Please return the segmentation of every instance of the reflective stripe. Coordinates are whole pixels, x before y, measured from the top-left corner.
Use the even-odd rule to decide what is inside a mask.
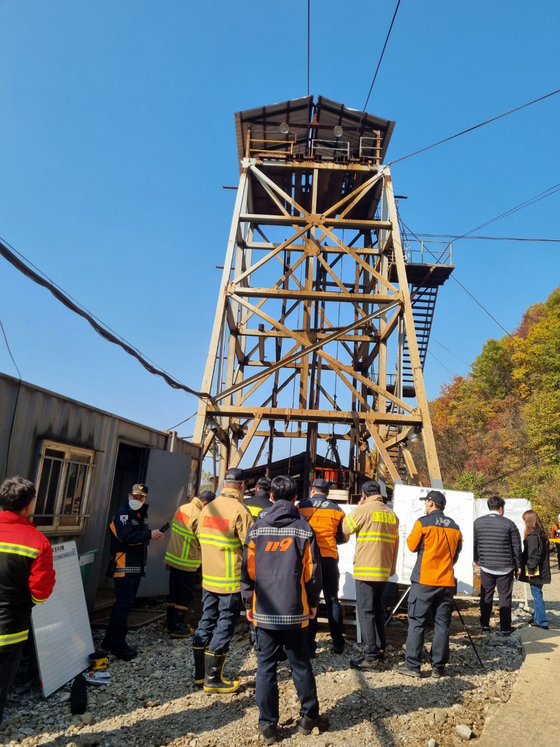
[[[347,522],[349,526],[354,532],[357,531],[357,526],[351,514],[346,517]]]
[[[254,612],[253,614],[255,622],[262,624],[286,625],[302,624],[308,622],[309,617],[305,614],[295,615],[273,615],[261,614]]]
[[[371,542],[375,541],[393,543],[397,540],[397,535],[389,533],[375,532],[360,532],[357,537],[358,542]]]
[[[203,545],[216,546],[221,546],[235,548],[241,548],[243,543],[237,538],[222,538],[215,535],[211,535],[201,534],[197,536],[202,546]]]
[[[229,592],[233,593],[239,591],[240,581],[241,580],[240,576],[229,579],[225,579],[222,577],[207,576],[203,574],[203,587],[205,583],[209,586],[218,587],[223,590],[223,593]]]
[[[11,645],[25,641],[28,639],[29,630],[27,629],[22,631],[15,633],[0,635],[0,647],[3,646]]]
[[[39,549],[27,546],[4,542],[0,542],[0,552],[11,554],[15,554],[31,558],[36,558],[39,554]]]
[[[47,600],[45,599],[39,599],[35,597],[32,594],[32,602],[35,604],[41,604],[45,602]]]
[[[246,505],[249,510],[252,516],[257,517],[263,509],[262,507],[258,506],[250,505]]]
[[[354,574],[365,575],[385,575],[390,574],[390,567],[375,567],[361,566],[363,567],[354,566]]]
[[[175,532],[182,536],[190,539],[194,539],[195,537],[194,533],[192,532],[183,525],[173,519],[172,528],[172,532]]]
[[[197,569],[201,563],[200,559],[198,560],[191,560],[187,558],[177,556],[167,551],[164,558],[164,562],[171,561],[183,567]]]

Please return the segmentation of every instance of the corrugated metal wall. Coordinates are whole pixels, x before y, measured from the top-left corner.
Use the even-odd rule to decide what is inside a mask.
[[[48,439],[85,448],[95,451],[95,464],[86,512],[89,516],[83,533],[75,538],[80,553],[97,548],[99,555],[88,585],[87,602],[92,601],[100,574],[106,570],[99,568],[103,547],[107,539],[107,527],[110,519],[109,509],[119,443],[125,443],[144,448],[168,450],[169,435],[111,414],[8,376],[0,374],[0,475],[3,480],[6,476],[21,475],[32,481],[36,480],[41,440]],[[176,437],[172,451],[190,456],[187,463],[195,468],[200,449]],[[53,542],[55,537],[48,536]]]

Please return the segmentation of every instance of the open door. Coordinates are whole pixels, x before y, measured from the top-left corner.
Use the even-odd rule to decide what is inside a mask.
[[[149,458],[145,481],[149,489],[149,501],[148,522],[151,529],[158,528],[171,520],[176,510],[186,499],[186,490],[191,469],[192,457],[184,454],[173,453],[153,448],[149,452]],[[169,538],[169,532],[167,532],[164,540],[151,542],[149,546],[146,576],[142,581],[139,590],[139,596],[159,596],[168,594],[168,574],[163,561]]]

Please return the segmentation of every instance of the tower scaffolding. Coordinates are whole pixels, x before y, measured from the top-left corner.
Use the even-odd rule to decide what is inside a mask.
[[[390,170],[383,162],[395,123],[350,109],[327,98],[311,96],[235,114],[240,175],[202,388],[212,396],[201,401],[193,439],[202,445],[203,455],[220,443],[220,480],[227,467],[264,464],[268,469],[286,439],[305,439],[305,482],[311,480],[319,444],[333,438],[348,445],[349,490],[356,491],[358,475],[376,475],[393,483],[418,481],[418,472],[408,442],[421,436],[429,483],[437,488],[442,482],[422,375],[437,293],[453,269],[450,249],[430,264],[402,242]]]

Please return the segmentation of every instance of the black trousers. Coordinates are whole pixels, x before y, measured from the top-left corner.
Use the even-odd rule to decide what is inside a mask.
[[[502,631],[511,629],[511,612],[514,572],[513,570],[506,574],[498,575],[491,574],[481,569],[480,574],[481,585],[480,606],[480,620],[481,626],[489,626],[492,610],[494,591],[497,588],[499,600],[499,608],[500,628]]]
[[[344,646],[344,639],[343,634],[344,628],[342,608],[338,599],[339,575],[338,559],[329,557],[321,557],[323,592],[330,634],[334,646],[339,647]],[[315,651],[316,646],[315,641],[318,625],[317,616],[309,622],[310,643],[311,651]]]
[[[14,681],[21,659],[23,649],[22,645],[19,644],[10,646],[11,651],[0,654],[0,722],[1,722],[9,691]]]
[[[386,646],[385,629],[384,594],[388,582],[375,582],[356,580],[356,606],[363,644],[363,649],[366,660],[379,660]]]
[[[422,651],[426,625],[433,617],[434,630],[431,652],[431,663],[433,667],[444,667],[449,657],[449,631],[452,611],[454,588],[430,586],[412,582],[408,604],[408,628],[405,663],[411,669],[419,670],[422,663]]]
[[[207,647],[210,652],[218,654],[227,653],[242,606],[241,596],[239,592],[231,594],[220,594],[203,589],[202,596],[202,613],[193,640],[193,647]]]
[[[293,630],[270,630],[256,627],[257,652],[256,702],[259,709],[259,725],[278,724],[279,714],[279,694],[277,680],[277,672],[278,656],[284,647],[291,670],[292,677],[301,706],[300,714],[314,718],[318,717],[319,709],[315,680],[309,656],[309,647],[308,632],[306,628]]]
[[[556,550],[558,565],[559,570],[560,568],[560,543],[554,543]]]
[[[168,603],[178,605],[182,607],[188,608],[194,596],[196,580],[196,571],[181,570],[170,566]]]
[[[104,645],[113,650],[121,650],[126,647],[126,636],[128,632],[128,617],[133,606],[141,579],[140,575],[130,575],[114,579],[116,600],[112,610],[108,626],[104,640]]]

